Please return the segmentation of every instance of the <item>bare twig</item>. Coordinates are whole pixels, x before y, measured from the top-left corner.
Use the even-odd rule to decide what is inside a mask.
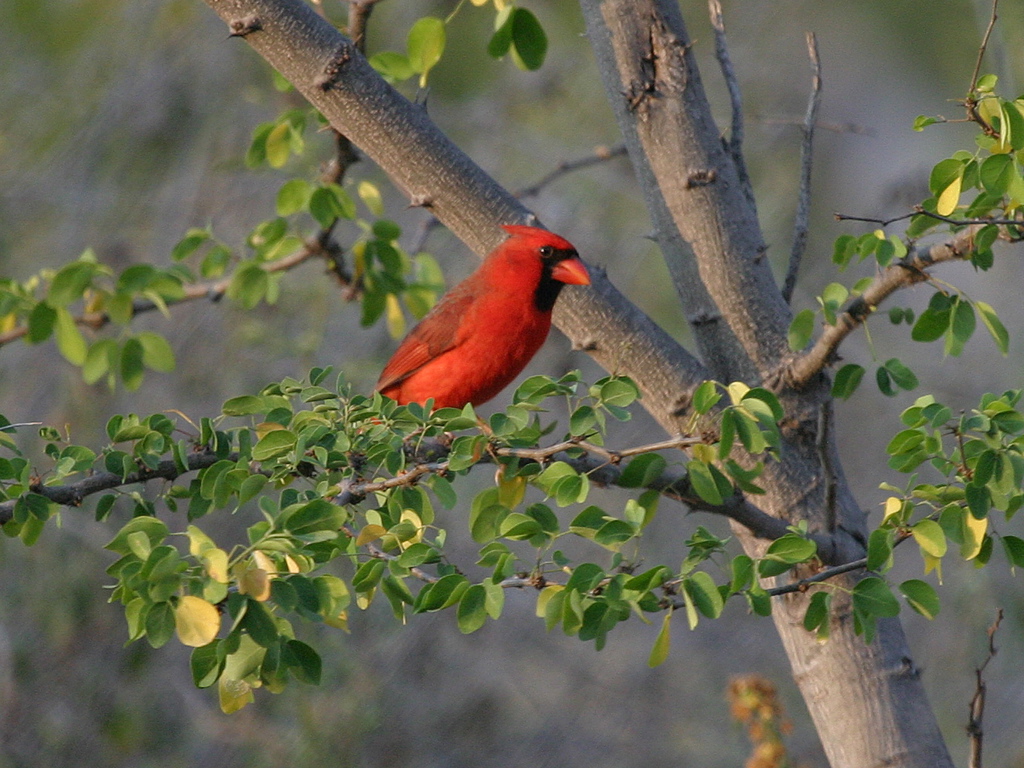
[[[626,155],[626,148],[624,144],[617,144],[611,147],[601,146],[595,148],[592,154],[575,160],[561,162],[551,171],[536,182],[515,192],[515,196],[520,199],[536,196],[547,186],[568,174],[580,170]],[[422,221],[414,239],[410,244],[409,253],[417,253],[423,250],[427,239],[432,231],[441,225],[438,219],[431,215]]]
[[[782,294],[787,303],[790,302],[796,285],[800,266],[806,247],[809,225],[813,155],[813,139],[822,86],[821,67],[816,38],[813,33],[808,32],[806,38],[813,74],[812,87],[802,131],[803,137],[801,148],[801,171],[798,202],[795,218],[792,248]]]
[[[978,224],[992,224],[1004,226],[1024,226],[1024,218],[984,218],[958,219],[942,215],[916,205],[914,211],[889,218],[863,217],[838,213],[833,214],[836,221],[852,221],[876,224],[881,227],[885,227],[894,223],[905,220],[917,215],[921,215],[941,221],[956,226],[968,226]]]
[[[728,49],[723,11],[720,0],[709,0],[709,14],[715,37],[715,53],[730,97],[731,113],[730,136],[725,145],[734,163],[747,200],[752,206],[755,202],[753,189],[745,163],[742,147],[744,136],[744,122],[742,110],[742,98],[735,70]]]
[[[971,251],[974,236],[981,225],[976,224],[956,234],[953,239],[945,243],[935,245],[921,253],[913,246],[905,258],[884,269],[868,286],[862,294],[848,302],[838,316],[834,325],[826,325],[824,331],[812,347],[805,353],[794,358],[782,372],[781,381],[797,388],[805,386],[812,378],[833,361],[839,346],[850,333],[864,323],[883,301],[897,290],[929,280],[928,269],[939,263],[965,258]]]
[[[861,124],[850,122],[839,123],[829,121],[817,120],[814,126],[816,130],[823,130],[835,133],[871,136],[877,136],[877,130]],[[767,125],[789,125],[802,127],[805,123],[805,117],[757,117],[755,122]]]
[[[516,197],[522,199],[537,195],[547,186],[563,176],[578,170],[603,163],[615,158],[626,155],[626,145],[621,143],[611,147],[603,146],[596,147],[592,154],[572,161],[562,161],[551,171],[532,185],[522,188],[514,193]]]
[[[969,706],[969,721],[966,729],[969,737],[970,750],[968,768],[982,768],[983,727],[982,727],[986,695],[986,685],[984,681],[983,674],[989,663],[997,653],[994,638],[1003,618],[1003,611],[1000,607],[997,612],[994,622],[987,631],[988,639],[987,656],[980,666],[976,668],[976,688]]]
[[[794,582],[765,590],[768,595],[773,596],[805,591],[812,585],[822,582],[839,575],[866,568],[867,564],[867,558],[860,559],[825,569],[813,575]]]
[[[980,46],[969,90],[969,94],[973,94],[976,88],[982,64],[983,58],[988,46],[990,38],[997,20],[997,12],[998,0],[993,0],[990,18]]]

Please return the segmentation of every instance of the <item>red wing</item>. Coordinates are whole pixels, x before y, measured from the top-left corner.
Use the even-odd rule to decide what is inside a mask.
[[[404,339],[395,353],[385,366],[375,387],[376,391],[383,391],[402,382],[432,360],[456,346],[458,342],[458,332],[462,319],[473,300],[472,291],[453,291],[443,298]]]

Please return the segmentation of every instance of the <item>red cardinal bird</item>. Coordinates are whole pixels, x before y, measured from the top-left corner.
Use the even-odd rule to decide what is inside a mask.
[[[382,372],[375,389],[401,403],[422,403],[433,397],[435,408],[478,405],[494,397],[518,375],[542,345],[550,331],[552,307],[565,284],[589,285],[589,273],[570,242],[545,230],[527,226],[509,225],[502,227],[512,235],[486,258],[476,272],[452,289],[409,333]]]

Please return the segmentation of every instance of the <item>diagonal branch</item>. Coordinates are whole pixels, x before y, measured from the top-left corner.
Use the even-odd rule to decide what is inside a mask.
[[[730,137],[725,145],[735,165],[745,195],[751,206],[755,206],[755,199],[752,186],[746,166],[742,146],[744,138],[744,120],[742,110],[742,99],[737,76],[728,49],[723,11],[720,0],[709,0],[709,13],[715,36],[715,53],[729,94],[731,109]]]
[[[960,231],[951,241],[933,246],[923,253],[913,248],[904,259],[884,269],[859,296],[847,303],[833,325],[827,325],[815,344],[806,352],[792,360],[782,371],[782,381],[798,389],[804,387],[820,372],[835,360],[838,348],[846,337],[865,322],[884,300],[896,291],[929,280],[928,270],[937,264],[965,258],[971,251],[974,236],[981,225],[975,225]]]
[[[796,284],[800,266],[806,248],[809,226],[813,153],[813,140],[819,107],[822,86],[821,69],[816,37],[813,33],[807,32],[808,51],[813,71],[812,89],[803,126],[803,139],[801,149],[801,173],[797,211],[795,217],[793,242],[786,276],[782,290],[782,295],[787,302],[791,301]]]

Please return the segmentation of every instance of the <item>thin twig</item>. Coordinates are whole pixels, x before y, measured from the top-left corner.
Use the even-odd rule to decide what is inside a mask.
[[[992,33],[997,20],[997,12],[998,0],[993,0],[990,18],[980,46],[969,90],[970,95],[974,93],[977,85],[977,81],[979,77],[983,59],[985,53]]]
[[[514,193],[517,198],[522,199],[538,195],[547,186],[563,176],[575,171],[603,163],[620,156],[625,156],[627,152],[625,144],[618,144],[611,147],[601,146],[595,148],[593,154],[571,161],[560,162],[555,168],[535,183],[527,187],[522,188]]]
[[[744,137],[744,122],[742,110],[742,98],[737,76],[728,49],[723,11],[720,0],[709,0],[709,14],[715,37],[715,53],[729,94],[731,110],[730,136],[726,146],[736,168],[745,196],[750,204],[754,204],[755,200],[752,186],[746,166],[742,148]]]
[[[860,124],[851,122],[839,123],[829,121],[817,120],[814,125],[815,129],[828,131],[833,133],[861,135],[873,137],[877,135],[877,131],[873,128]],[[805,122],[805,117],[758,117],[754,121],[766,125],[782,125],[803,126]]]
[[[617,144],[611,147],[601,146],[595,148],[592,154],[583,157],[575,160],[561,162],[552,170],[535,183],[514,192],[515,197],[522,199],[538,195],[544,188],[567,174],[609,161],[615,158],[626,155],[627,151],[624,144]],[[423,250],[427,239],[433,230],[442,225],[435,216],[428,216],[421,222],[415,237],[409,247],[409,252],[414,254]]]
[[[986,696],[986,685],[984,681],[983,674],[989,663],[995,656],[997,652],[994,642],[994,638],[1003,618],[1003,611],[1000,607],[997,611],[995,620],[988,630],[988,651],[985,659],[980,666],[976,668],[976,688],[969,706],[969,721],[966,729],[969,737],[969,768],[982,768],[983,730],[982,726]]]
[[[814,131],[819,107],[822,86],[821,67],[816,38],[812,32],[808,32],[806,38],[813,74],[811,93],[802,130],[803,138],[801,149],[801,170],[797,211],[795,216],[793,242],[786,276],[782,292],[785,302],[790,303],[795,288],[802,259],[806,249],[810,213]]]
[[[983,218],[958,219],[927,210],[916,205],[913,211],[889,218],[863,217],[838,213],[833,214],[836,221],[852,221],[876,224],[881,227],[885,227],[897,222],[909,219],[917,215],[921,215],[956,226],[962,226],[992,224],[1006,226],[1024,226],[1024,218]]]
[[[773,596],[806,591],[809,586],[849,572],[866,568],[867,558],[863,558],[823,570],[813,575],[794,582],[765,590],[768,595]]]

